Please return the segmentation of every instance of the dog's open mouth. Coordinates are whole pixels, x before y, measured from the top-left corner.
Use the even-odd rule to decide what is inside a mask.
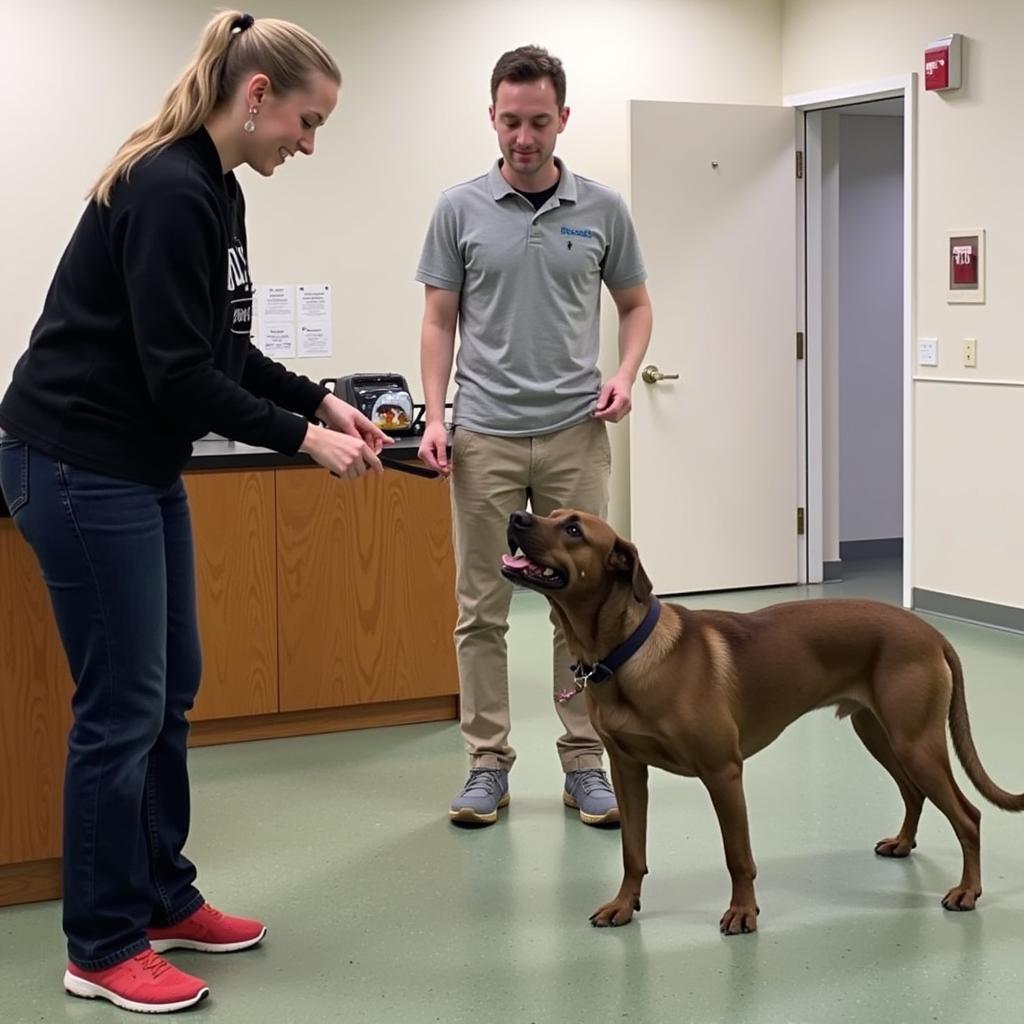
[[[567,575],[557,568],[540,566],[523,554],[504,554],[502,558],[502,575],[513,581],[536,587],[557,589],[565,586],[567,582]]]

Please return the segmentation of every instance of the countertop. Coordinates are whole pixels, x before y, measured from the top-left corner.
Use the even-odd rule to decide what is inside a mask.
[[[201,439],[193,444],[193,453],[186,465],[185,472],[204,470],[262,468],[311,465],[315,464],[311,457],[303,453],[287,455],[271,450],[222,439]],[[416,436],[395,438],[395,443],[387,448],[384,454],[399,461],[410,461],[416,459],[420,438]],[[9,511],[0,493],[0,518],[9,517]]]
[[[192,456],[186,465],[186,471],[239,468],[269,468],[290,466],[313,465],[315,461],[307,454],[286,455],[264,448],[255,447],[233,441],[204,439],[194,443]],[[388,447],[383,454],[400,461],[410,461],[416,458],[420,440],[419,436],[396,438],[394,444]]]

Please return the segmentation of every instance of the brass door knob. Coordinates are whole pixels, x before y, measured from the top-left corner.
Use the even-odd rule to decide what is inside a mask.
[[[643,382],[653,384],[663,380],[672,380],[679,379],[679,373],[661,373],[656,365],[651,364],[644,367],[641,374]]]

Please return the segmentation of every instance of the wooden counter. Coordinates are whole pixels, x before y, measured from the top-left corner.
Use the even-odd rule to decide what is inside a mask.
[[[456,614],[448,486],[395,472],[343,483],[305,460],[248,452],[193,459],[186,474],[196,543],[197,588],[204,663],[202,686],[193,714],[192,745],[197,745],[457,718],[458,682],[452,635]],[[59,896],[62,779],[72,688],[49,602],[34,556],[8,518],[0,518],[0,906]]]

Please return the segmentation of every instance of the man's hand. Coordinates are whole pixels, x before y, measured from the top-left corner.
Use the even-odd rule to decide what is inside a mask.
[[[316,411],[316,416],[330,429],[360,440],[375,454],[379,454],[384,446],[393,444],[394,440],[378,428],[358,409],[332,395],[327,395]]]
[[[447,428],[443,422],[434,422],[428,424],[425,429],[418,452],[418,456],[425,464],[445,478],[450,477],[451,469],[447,456]]]
[[[633,381],[626,375],[619,373],[612,377],[604,383],[598,397],[595,415],[598,419],[613,423],[621,421],[632,409],[631,393]]]

